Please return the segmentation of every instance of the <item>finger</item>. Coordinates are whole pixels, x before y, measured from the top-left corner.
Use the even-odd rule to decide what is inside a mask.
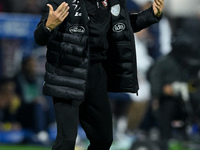
[[[66,7],[66,4],[69,5],[65,2],[64,2],[60,4],[56,11],[59,13],[60,12],[62,12],[63,8]]]
[[[68,6],[64,9],[63,10],[61,14],[61,16],[64,16],[69,10],[69,6]]]
[[[68,16],[69,12],[68,13],[69,8],[67,8],[65,12],[60,16],[62,21]]]
[[[69,12],[67,12],[67,14],[66,12],[64,16],[63,17],[63,21],[69,14]]]
[[[161,6],[162,5],[163,7],[164,3],[164,0],[158,0]]]
[[[158,12],[159,15],[161,12],[161,8],[157,5],[155,6]]]
[[[164,3],[163,5],[156,5],[157,10],[159,10],[159,12],[163,12],[162,11],[164,7]]]
[[[160,1],[159,0],[155,0],[155,2],[158,6],[161,5]]]
[[[64,13],[65,14],[69,9],[69,7],[67,3],[66,3],[62,10],[61,9],[60,14],[62,17]]]
[[[48,4],[47,5],[49,8],[49,12],[54,11],[53,7],[51,6],[53,5]]]
[[[67,16],[68,16],[69,12],[65,12],[67,13],[63,14],[63,16],[60,16],[60,21],[63,22]]]
[[[155,1],[154,6],[157,10],[158,5],[157,5]]]
[[[69,14],[68,10],[69,12],[70,7],[68,6],[63,12],[61,15],[62,18],[67,18],[65,17]],[[67,15],[67,13],[68,13],[68,14]]]

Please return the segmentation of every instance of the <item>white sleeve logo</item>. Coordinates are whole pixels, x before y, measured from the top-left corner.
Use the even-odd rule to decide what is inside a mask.
[[[112,15],[117,16],[119,15],[120,11],[120,6],[121,5],[117,4],[111,7],[111,11]]]

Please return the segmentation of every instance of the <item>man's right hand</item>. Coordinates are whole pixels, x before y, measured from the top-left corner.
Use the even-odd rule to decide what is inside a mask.
[[[49,4],[46,5],[49,7],[49,15],[46,23],[46,27],[47,27],[51,30],[53,30],[55,28],[64,21],[64,19],[68,16],[69,12],[68,13],[69,8],[68,3],[64,2],[61,4],[60,5],[55,11],[54,11],[53,7]]]

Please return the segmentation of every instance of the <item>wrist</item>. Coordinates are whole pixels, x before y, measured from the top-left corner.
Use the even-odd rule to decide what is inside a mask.
[[[52,31],[49,27],[45,26],[45,30],[46,28],[50,33]]]
[[[45,28],[46,28],[50,31],[52,31],[54,28],[53,29],[52,25],[49,25],[46,21]]]

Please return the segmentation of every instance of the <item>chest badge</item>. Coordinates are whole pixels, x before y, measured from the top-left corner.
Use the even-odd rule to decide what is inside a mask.
[[[111,7],[111,11],[112,15],[117,16],[120,14],[120,6],[121,5],[117,4]]]
[[[124,23],[120,22],[116,24],[115,24],[112,29],[114,33],[115,32],[123,32],[121,31],[125,30],[126,27]]]
[[[105,1],[102,1],[102,3],[107,10],[108,3],[107,0],[103,0]]]

